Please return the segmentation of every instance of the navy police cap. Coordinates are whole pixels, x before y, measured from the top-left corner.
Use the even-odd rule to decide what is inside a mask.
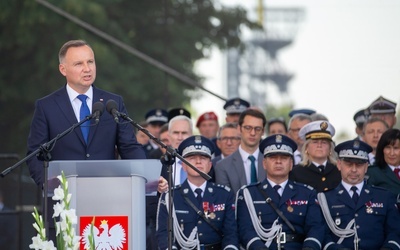
[[[148,111],[145,116],[146,122],[151,124],[152,123],[157,123],[164,124],[168,122],[168,113],[166,110],[162,109],[153,109],[149,111]]]
[[[368,109],[369,109],[370,114],[380,114],[395,113],[396,111],[396,103],[389,100],[381,96],[373,102],[369,107]]]
[[[291,139],[287,136],[280,134],[277,134],[269,136],[262,140],[259,147],[260,151],[264,156],[264,157],[273,154],[285,154],[293,156],[293,155],[297,148],[297,144]]]
[[[311,115],[315,113],[316,113],[316,111],[311,109],[295,109],[291,111],[290,111],[288,115],[290,116],[288,117],[292,117],[297,114],[302,114]]]
[[[364,163],[369,161],[368,153],[372,152],[372,147],[370,146],[366,143],[362,141],[355,139],[356,140],[351,140],[343,142],[339,144],[335,147],[335,150],[338,155],[339,158],[341,159],[353,161],[360,162]]]
[[[199,135],[194,135],[196,136],[191,136],[181,142],[178,148],[178,153],[183,157],[185,157],[193,155],[203,155],[211,158],[213,153],[214,153],[214,146],[213,142],[209,139],[203,136]]]
[[[168,121],[169,121],[173,118],[180,115],[183,115],[189,118],[191,118],[191,113],[187,110],[183,108],[174,108],[170,110],[169,109],[168,116]]]
[[[234,98],[226,101],[225,105],[222,107],[226,110],[226,114],[239,114],[246,110],[246,109],[250,107],[250,103],[240,98]]]

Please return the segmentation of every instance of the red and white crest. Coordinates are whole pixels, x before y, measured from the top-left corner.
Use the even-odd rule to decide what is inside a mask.
[[[82,236],[81,243],[81,249],[89,249],[90,243],[89,237],[92,233],[94,237],[95,247],[96,250],[119,250],[128,249],[128,241],[127,237],[128,233],[128,216],[98,216],[94,217],[86,216],[81,216],[80,219],[80,235]],[[93,218],[95,219],[93,226],[93,234],[92,231],[92,227],[91,226]]]

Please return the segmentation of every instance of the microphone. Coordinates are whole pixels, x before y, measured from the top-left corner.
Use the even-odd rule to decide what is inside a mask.
[[[110,99],[111,100],[108,100],[106,104],[106,108],[107,112],[109,112],[114,118],[115,122],[119,123],[119,118],[118,118],[120,114],[120,112],[116,109],[118,109],[118,105],[114,100]]]
[[[92,113],[92,118],[96,119],[95,120],[95,124],[98,124],[99,122],[100,117],[103,113],[105,108],[104,104],[101,102],[97,102],[93,104]]]

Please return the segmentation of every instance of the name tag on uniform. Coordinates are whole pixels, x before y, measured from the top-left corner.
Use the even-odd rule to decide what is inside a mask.
[[[183,210],[175,210],[175,213],[180,214],[189,214],[189,211]]]

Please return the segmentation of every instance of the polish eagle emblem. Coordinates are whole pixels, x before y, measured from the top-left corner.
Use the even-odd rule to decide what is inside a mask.
[[[123,250],[123,245],[126,241],[126,236],[125,229],[119,223],[109,228],[108,221],[103,219],[99,227],[93,226],[93,231],[95,246],[96,250]],[[89,235],[91,235],[91,224],[89,224],[83,229],[82,240],[86,250],[90,248],[90,244]]]

